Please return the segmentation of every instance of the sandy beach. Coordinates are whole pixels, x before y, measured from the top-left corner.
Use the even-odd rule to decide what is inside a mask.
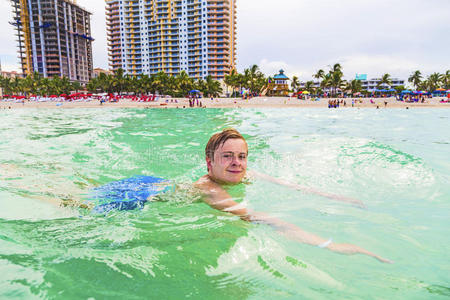
[[[189,108],[189,100],[185,98],[176,98],[162,98],[154,102],[139,102],[126,99],[122,99],[118,102],[108,102],[101,104],[98,100],[94,100],[86,102],[81,101],[68,102],[38,102],[25,100],[25,103],[19,103],[7,101],[0,101],[0,109],[50,108],[60,109],[75,108]],[[294,107],[317,108],[327,108],[328,104],[329,98],[323,98],[319,101],[307,100],[300,100],[295,98],[281,97],[256,97],[248,100],[244,100],[239,98],[214,98],[214,100],[207,98],[199,99],[202,103],[202,107],[209,108],[261,108],[266,107],[277,108]],[[371,108],[376,109],[377,107],[381,109],[388,108],[450,108],[450,103],[440,103],[444,98],[436,98],[428,99],[423,103],[411,103],[398,101],[394,98],[372,98],[374,103],[370,102],[371,98],[355,99],[354,108]],[[345,101],[346,105],[341,104],[339,108],[352,108],[352,98],[340,99]],[[201,108],[196,106],[195,108]]]

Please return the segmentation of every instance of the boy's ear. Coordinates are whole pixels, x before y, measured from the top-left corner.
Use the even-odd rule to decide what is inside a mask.
[[[206,161],[208,173],[210,171],[212,167],[211,160],[209,157],[206,157]]]

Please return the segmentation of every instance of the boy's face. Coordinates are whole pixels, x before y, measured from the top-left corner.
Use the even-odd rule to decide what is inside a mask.
[[[248,150],[246,142],[241,139],[229,139],[214,152],[214,160],[212,161],[208,158],[206,158],[209,171],[208,174],[216,181],[221,183],[236,184],[240,182],[245,177],[247,166],[247,158]]]

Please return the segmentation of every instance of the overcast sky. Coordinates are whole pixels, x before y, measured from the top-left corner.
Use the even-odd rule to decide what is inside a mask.
[[[338,62],[342,64],[346,79],[353,79],[356,73],[368,74],[369,78],[380,76],[385,73],[405,79],[415,70],[421,70],[425,74],[436,72],[442,73],[450,69],[450,0],[262,0],[238,0],[237,31],[238,35],[237,46],[238,53],[237,62],[239,71],[253,64],[257,64],[266,75],[272,75],[282,68],[288,76],[298,75],[302,81],[311,80],[311,75],[321,68],[327,70],[328,66]],[[77,3],[93,13],[91,21],[92,34],[95,39],[93,45],[94,67],[108,68],[104,0],[78,0]],[[0,27],[0,52],[3,70],[18,70],[17,49],[13,27],[7,23],[13,18],[10,0],[0,0],[0,19],[2,23]]]

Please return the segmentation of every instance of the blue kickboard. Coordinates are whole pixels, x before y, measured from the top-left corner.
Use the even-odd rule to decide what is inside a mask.
[[[89,195],[89,201],[95,205],[93,211],[99,213],[107,212],[114,209],[119,210],[132,210],[138,208],[142,208],[144,204],[150,196],[153,196],[170,190],[169,182],[166,180],[161,178],[150,176],[134,176],[134,177],[112,182],[96,188],[92,189]]]

